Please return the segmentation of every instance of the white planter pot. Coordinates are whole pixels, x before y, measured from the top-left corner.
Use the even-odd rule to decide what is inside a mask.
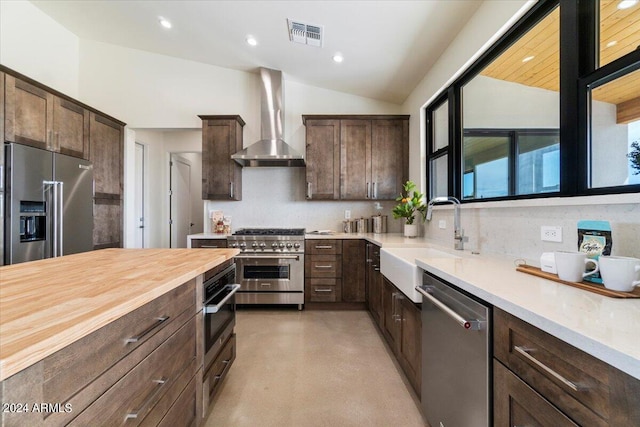
[[[405,222],[404,227],[404,235],[405,237],[414,238],[419,236],[419,224],[406,224]]]

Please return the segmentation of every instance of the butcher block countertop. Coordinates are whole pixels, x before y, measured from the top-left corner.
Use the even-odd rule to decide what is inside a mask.
[[[106,249],[8,266],[0,267],[0,382],[117,319],[123,316],[231,258],[239,252],[235,249]]]

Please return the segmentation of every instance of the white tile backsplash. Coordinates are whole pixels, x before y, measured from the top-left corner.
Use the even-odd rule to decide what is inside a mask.
[[[481,207],[479,203],[472,206],[463,205],[461,209],[461,223],[469,240],[464,247],[483,253],[497,253],[526,259],[530,263],[537,265],[541,253],[559,250],[577,250],[577,222],[584,219],[595,220],[607,220],[611,223],[613,244],[612,253],[616,255],[640,257],[640,203],[592,204],[574,205],[557,205],[541,203],[537,206],[492,206],[488,208]],[[432,221],[425,224],[425,233],[428,237],[440,241],[446,245],[453,245],[453,208],[441,207],[434,210]],[[563,238],[562,243],[542,242],[539,228],[544,225],[562,226]],[[438,229],[438,222],[441,218],[447,220],[447,230]]]

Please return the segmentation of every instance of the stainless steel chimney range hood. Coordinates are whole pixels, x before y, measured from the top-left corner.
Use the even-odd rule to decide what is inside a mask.
[[[283,141],[284,115],[283,80],[281,71],[265,68],[260,68],[261,88],[261,139],[248,147],[232,155],[231,158],[242,166],[257,167],[305,167],[304,157]]]

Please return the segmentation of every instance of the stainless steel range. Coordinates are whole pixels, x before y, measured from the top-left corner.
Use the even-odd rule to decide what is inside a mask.
[[[246,228],[238,230],[227,238],[228,247],[241,249],[241,253],[235,258],[237,267],[236,272],[238,282],[242,286],[236,295],[236,304],[297,304],[300,310],[304,303],[304,239],[305,229],[301,228],[288,229],[280,228]]]

